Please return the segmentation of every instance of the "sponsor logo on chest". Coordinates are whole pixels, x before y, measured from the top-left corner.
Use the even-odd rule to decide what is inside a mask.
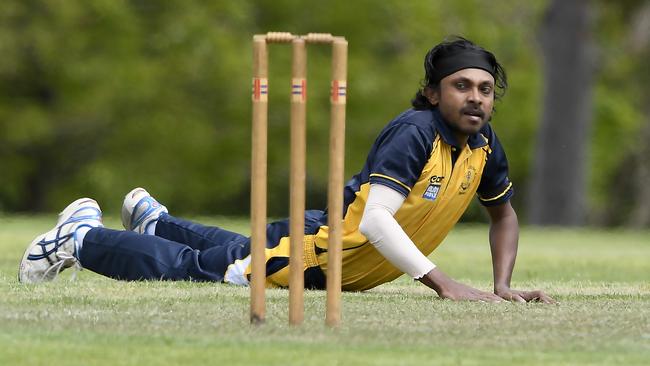
[[[429,184],[424,193],[422,197],[425,199],[432,201],[435,201],[440,191],[442,182],[444,180],[444,176],[440,176],[434,175],[429,180]]]

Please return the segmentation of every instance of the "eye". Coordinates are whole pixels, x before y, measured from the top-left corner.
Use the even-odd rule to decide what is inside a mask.
[[[486,95],[490,95],[492,92],[492,87],[488,85],[484,85],[486,86],[481,87],[481,92]]]
[[[466,86],[465,82],[461,81],[458,82],[457,81],[455,85],[457,89],[462,90],[466,88]]]

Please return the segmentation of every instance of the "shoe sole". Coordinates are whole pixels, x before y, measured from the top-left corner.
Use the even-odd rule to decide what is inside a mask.
[[[40,281],[36,281],[26,280],[26,279],[22,277],[23,273],[23,267],[27,260],[27,258],[34,247],[36,245],[42,240],[44,239],[49,231],[47,231],[47,232],[36,237],[27,248],[25,251],[21,261],[19,265],[18,277],[18,281],[21,283],[36,283]]]

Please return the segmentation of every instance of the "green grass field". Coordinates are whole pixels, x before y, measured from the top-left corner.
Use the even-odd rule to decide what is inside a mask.
[[[338,329],[329,329],[323,325],[325,292],[306,292],[306,320],[303,326],[295,328],[287,326],[287,290],[267,291],[267,323],[260,328],[248,325],[248,289],[225,285],[163,282],[116,282],[83,270],[73,283],[65,271],[57,281],[37,286],[23,286],[16,281],[18,262],[28,241],[54,224],[54,216],[42,217],[0,217],[0,365],[408,365],[650,365],[650,232],[578,230],[523,229],[512,287],[544,290],[559,301],[560,305],[456,302],[440,300],[430,289],[403,277],[393,283],[362,293],[343,294],[343,325]],[[491,288],[491,269],[486,226],[458,226],[432,258],[442,269],[455,278],[486,290]],[[210,220],[232,230],[248,231],[246,220]],[[117,220],[108,219],[107,226],[117,228]]]

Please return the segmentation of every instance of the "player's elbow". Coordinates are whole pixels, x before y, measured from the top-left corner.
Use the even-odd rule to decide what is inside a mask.
[[[359,230],[362,234],[368,238],[370,233],[370,237],[371,236],[372,226],[370,217],[368,217],[372,215],[367,212],[366,210],[363,215],[359,225]]]
[[[392,218],[389,212],[380,208],[372,207],[367,207],[362,217],[359,227],[359,231],[373,244],[377,243],[383,237],[382,233],[385,228],[386,220]]]

